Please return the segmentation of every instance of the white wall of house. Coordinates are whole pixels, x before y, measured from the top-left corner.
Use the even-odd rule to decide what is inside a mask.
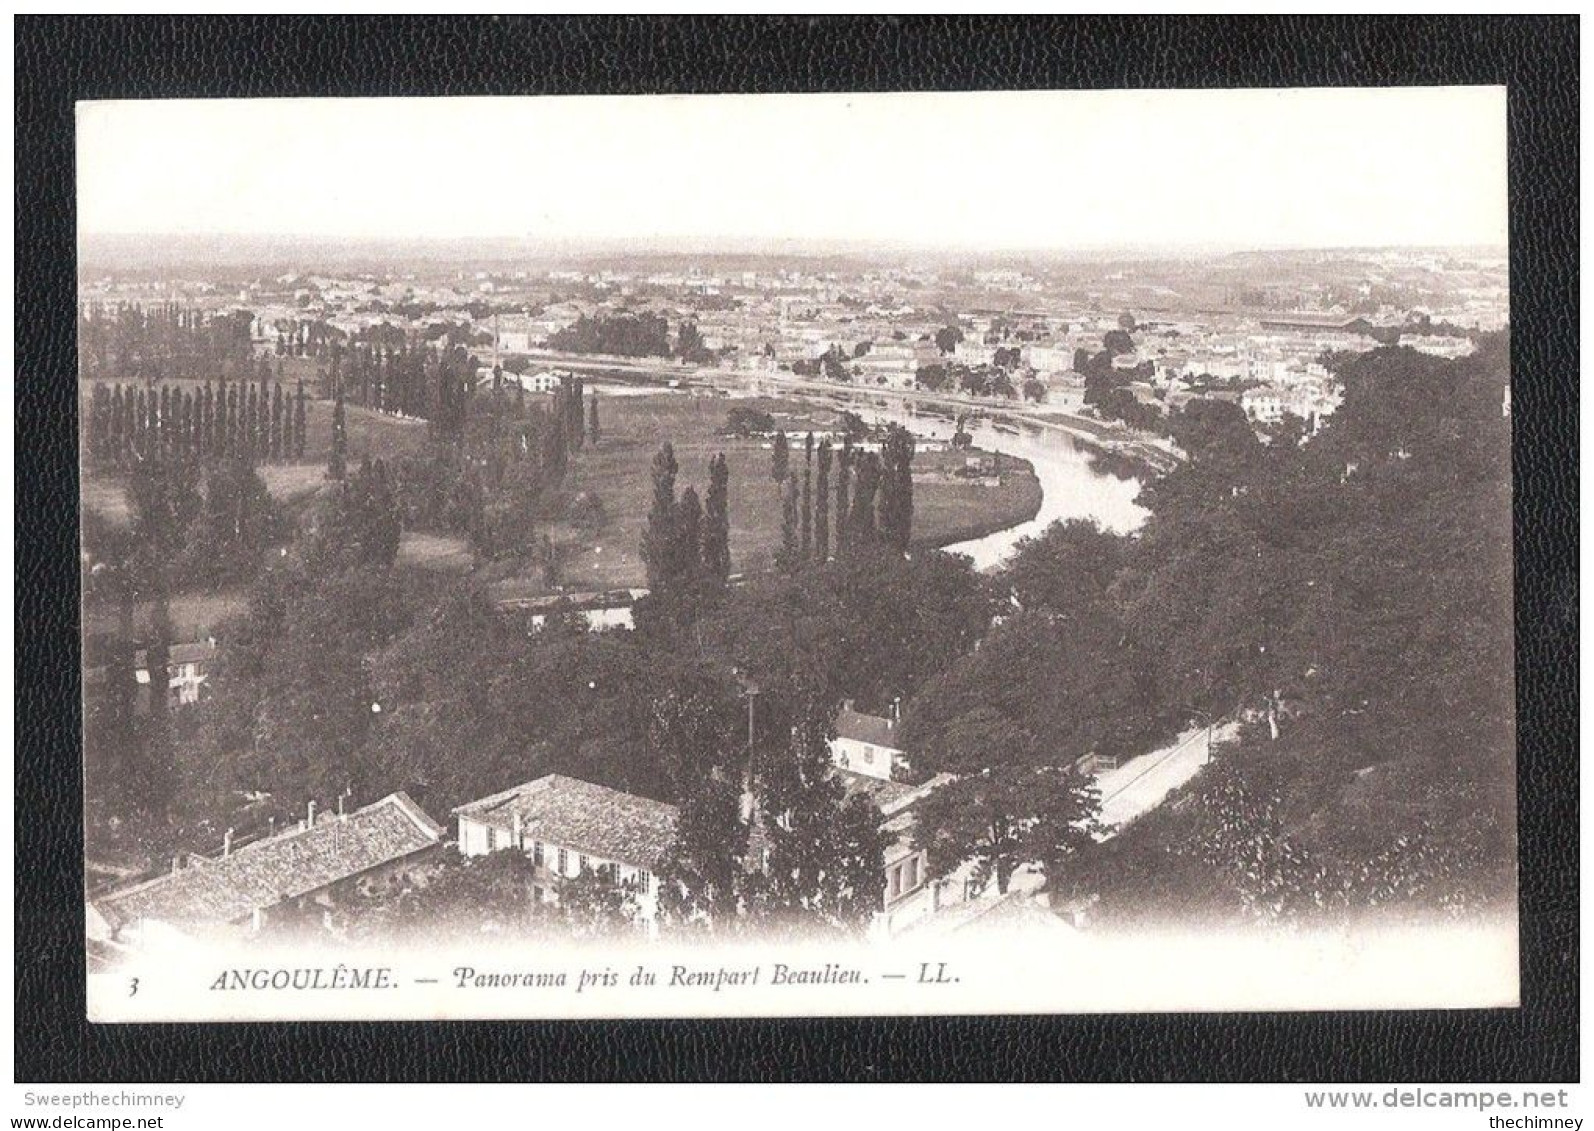
[[[841,768],[883,780],[892,780],[895,750],[850,738],[838,737],[831,741],[831,753],[834,764]]]
[[[586,871],[612,869],[618,883],[632,886],[639,921],[650,925],[656,921],[658,910],[659,879],[657,875],[636,865],[599,856],[574,847],[523,836],[521,849],[552,876],[574,878]],[[481,856],[515,847],[513,833],[462,813],[459,817],[458,849],[465,856]],[[550,891],[547,898],[555,898]]]
[[[933,915],[940,905],[938,886],[929,874],[927,853],[916,850],[900,857],[888,856],[883,872],[884,886],[881,911],[877,915],[871,931],[878,937],[890,937]]]

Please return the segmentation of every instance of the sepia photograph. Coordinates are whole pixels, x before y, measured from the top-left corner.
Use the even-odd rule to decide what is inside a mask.
[[[963,1015],[1515,1007],[1520,998],[1506,90],[1495,85],[1378,88],[79,101],[75,112],[85,978],[93,1022]]]

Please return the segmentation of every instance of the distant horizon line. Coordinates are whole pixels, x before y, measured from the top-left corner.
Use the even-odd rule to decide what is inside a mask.
[[[495,245],[560,254],[622,251],[628,249],[676,254],[764,254],[802,252],[829,253],[857,252],[962,256],[1104,254],[1122,253],[1227,254],[1255,252],[1466,251],[1509,252],[1508,242],[1299,244],[1281,243],[1185,242],[978,246],[955,244],[920,244],[832,237],[721,236],[585,236],[553,237],[518,234],[428,235],[312,234],[288,232],[169,232],[96,231],[78,233],[79,246],[97,241],[138,242],[165,241],[183,242],[250,241],[266,244],[312,246],[317,244],[356,248],[434,247]]]

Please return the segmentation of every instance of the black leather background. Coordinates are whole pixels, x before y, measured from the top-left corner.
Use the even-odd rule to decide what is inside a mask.
[[[502,19],[451,22],[375,19],[17,19],[16,34],[16,792],[16,1076],[28,1081],[718,1079],[787,1080],[1575,1080],[1577,1071],[1577,472],[1578,30],[1576,20],[1137,19],[1132,20]],[[1339,1015],[1081,1017],[512,1024],[89,1026],[83,1019],[75,455],[73,100],[103,98],[1033,88],[1379,85],[1504,83],[1510,86],[1513,318],[1517,486],[1523,1008],[1515,1011]]]

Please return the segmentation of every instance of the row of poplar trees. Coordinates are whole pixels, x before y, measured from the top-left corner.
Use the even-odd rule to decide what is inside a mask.
[[[805,435],[801,472],[792,465],[790,442],[783,431],[776,434],[770,472],[782,495],[782,544],[776,563],[790,573],[809,563],[824,564],[832,555],[831,534],[834,526],[834,554],[841,557],[851,546],[877,542],[899,553],[905,553],[911,543],[913,511],[912,461],[916,441],[907,429],[892,424],[878,453],[855,450],[850,436],[835,450],[827,437],[816,443],[812,433]]]
[[[335,344],[328,352],[328,388],[341,389],[349,402],[380,412],[422,419],[447,421],[461,414],[461,401],[476,377],[476,360],[462,347],[401,346],[396,348],[367,342],[348,348]]]
[[[85,423],[84,447],[93,463],[118,470],[150,459],[207,460],[239,456],[256,463],[303,460],[306,442],[306,394],[302,383],[287,392],[281,382],[229,382],[224,379],[217,384],[140,386],[95,384]]]

